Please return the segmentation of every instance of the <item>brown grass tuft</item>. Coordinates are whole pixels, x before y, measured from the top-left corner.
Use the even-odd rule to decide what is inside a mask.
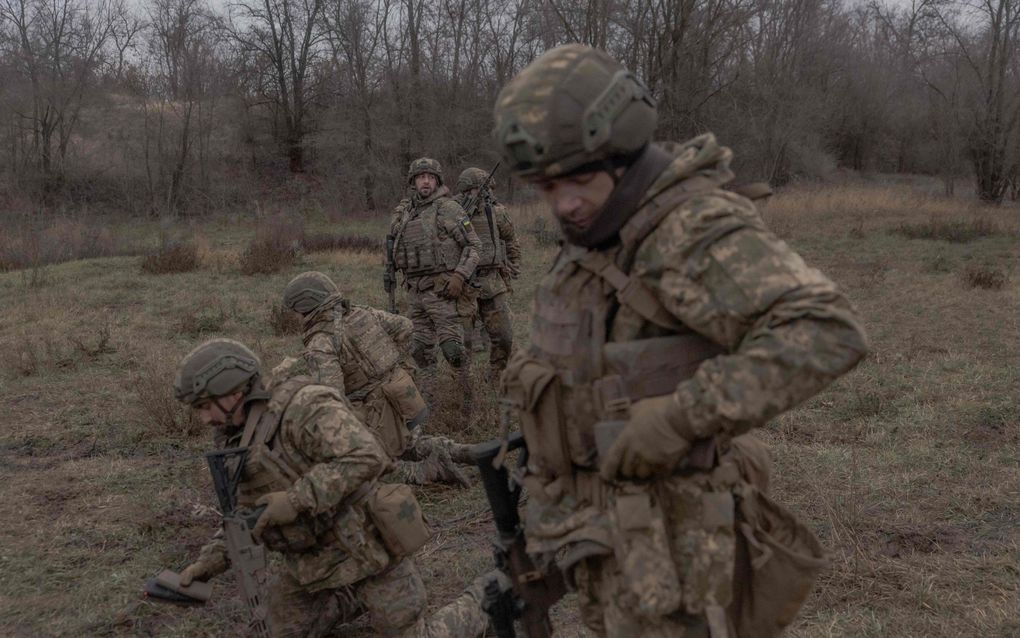
[[[303,249],[309,253],[341,250],[351,252],[382,252],[383,245],[380,239],[358,234],[350,235],[344,234],[316,233],[305,237],[302,242]]]
[[[972,265],[968,265],[962,274],[964,285],[969,288],[979,288],[989,290],[1002,290],[1005,286],[1007,282],[1007,277],[1005,272],[999,268]]]
[[[262,218],[256,223],[255,236],[241,255],[239,264],[242,274],[250,275],[274,273],[291,266],[296,262],[305,239],[304,222],[300,217],[279,213]]]
[[[138,367],[133,376],[131,386],[137,398],[147,428],[160,435],[176,435],[193,436],[202,431],[202,425],[194,416],[189,407],[182,404],[173,397],[173,382],[179,356],[169,356],[165,352],[145,351],[137,357]]]
[[[299,314],[278,304],[274,304],[271,308],[269,313],[268,320],[269,325],[272,331],[275,336],[282,336],[302,333],[302,321]]]
[[[894,228],[892,232],[910,239],[939,240],[954,243],[966,243],[983,238],[1006,234],[1004,230],[992,221],[986,218],[977,217],[969,219],[939,219],[932,217],[929,221],[922,223],[902,223]]]
[[[143,257],[141,263],[142,271],[151,274],[165,274],[190,272],[199,268],[201,264],[198,249],[195,243],[188,241],[177,241],[173,242],[164,242],[157,252]]]

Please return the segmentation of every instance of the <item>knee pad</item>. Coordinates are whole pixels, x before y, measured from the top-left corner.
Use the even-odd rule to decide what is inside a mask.
[[[463,365],[464,359],[464,349],[462,344],[454,340],[449,340],[440,344],[440,348],[449,364],[455,368],[459,368]]]

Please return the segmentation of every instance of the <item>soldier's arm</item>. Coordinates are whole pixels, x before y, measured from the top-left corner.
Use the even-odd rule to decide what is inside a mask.
[[[337,349],[331,336],[325,333],[316,333],[309,341],[305,348],[304,359],[311,377],[319,384],[336,388],[345,395],[344,375],[341,362],[344,355],[341,349]]]
[[[509,266],[512,272],[517,273],[520,271],[521,250],[519,242],[517,238],[515,228],[506,208],[501,205],[496,205],[495,209],[498,230],[500,237],[506,248],[506,254]]]
[[[458,204],[451,200],[445,200],[441,206],[440,213],[444,229],[462,248],[459,261],[454,270],[463,276],[466,281],[471,277],[479,261],[482,246],[469,217]]]
[[[853,367],[868,351],[866,339],[855,310],[829,279],[804,263],[803,259],[767,229],[750,203],[736,196],[714,195],[693,199],[669,216],[637,252],[636,271],[657,291],[661,301],[682,323],[728,348],[731,353],[705,361],[693,377],[677,386],[676,395],[682,418],[697,436],[709,436],[717,432],[741,433],[806,400]]]
[[[403,352],[407,350],[410,346],[413,330],[413,323],[409,318],[373,308],[369,309],[381,324],[389,336],[396,342],[399,349]]]
[[[329,511],[367,482],[379,476],[388,465],[388,458],[377,439],[358,419],[344,403],[324,396],[311,388],[299,392],[286,411],[284,422],[286,436],[290,437],[294,445],[314,465],[288,491],[290,499],[298,510],[317,514]]]

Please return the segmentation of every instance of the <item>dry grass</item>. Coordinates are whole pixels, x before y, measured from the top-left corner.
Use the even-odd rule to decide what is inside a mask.
[[[241,255],[239,264],[242,274],[250,275],[275,273],[296,263],[305,237],[304,220],[297,216],[279,213],[260,218],[256,223],[255,235]]]
[[[1020,486],[1020,367],[1020,288],[1017,284],[1020,215],[912,193],[907,187],[847,186],[826,191],[814,188],[782,192],[766,205],[765,218],[812,264],[833,277],[850,296],[865,319],[874,354],[852,374],[762,431],[775,452],[774,494],[819,533],[835,558],[790,633],[794,636],[1020,636],[1020,514],[1016,507]],[[15,513],[0,528],[0,573],[17,576],[0,578],[0,636],[144,635],[239,635],[244,612],[229,578],[217,579],[211,605],[187,611],[139,602],[140,582],[161,567],[181,567],[215,529],[214,499],[201,453],[208,444],[168,396],[174,365],[197,341],[219,334],[250,343],[269,367],[301,347],[295,335],[267,326],[285,283],[301,270],[324,270],[356,301],[384,307],[379,254],[346,250],[308,254],[272,275],[242,277],[237,258],[251,238],[251,228],[225,219],[207,230],[217,243],[202,254],[204,269],[168,277],[138,277],[137,259],[114,258],[47,266],[44,285],[29,285],[27,272],[0,274],[0,402],[9,425],[0,431],[0,499]],[[420,560],[434,609],[489,565],[491,532],[481,491],[431,486],[419,492],[425,509],[442,531],[423,550]],[[483,385],[484,355],[477,353],[472,370],[474,394],[468,415],[455,400],[459,382],[441,366],[434,386],[440,399],[428,429],[472,441],[493,435],[496,417],[493,393]],[[533,234],[540,208],[513,209],[526,257],[513,301],[516,343],[526,344],[530,296],[556,249]],[[890,231],[902,225],[989,218],[1001,232],[964,243],[909,238]],[[585,635],[568,600],[553,614],[563,636]],[[342,232],[382,238],[386,217],[352,220]],[[999,288],[972,288],[965,284],[968,270],[1003,273]],[[156,230],[134,241],[155,245]]]
[[[141,270],[149,274],[165,274],[189,272],[198,269],[201,265],[198,248],[194,242],[181,241],[183,242],[164,242],[156,253],[143,257],[141,263]]]
[[[126,241],[107,226],[93,219],[89,220],[61,217],[23,217],[2,219],[3,231],[0,235],[0,272],[28,268],[37,268],[42,266],[74,260],[103,257],[140,254],[142,247],[138,241]]]

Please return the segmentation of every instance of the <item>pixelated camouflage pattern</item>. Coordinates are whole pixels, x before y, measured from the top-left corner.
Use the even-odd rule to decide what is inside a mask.
[[[425,173],[430,173],[436,176],[439,184],[443,185],[443,176],[441,163],[437,160],[430,158],[423,157],[412,161],[409,167],[407,179],[408,183],[413,183],[414,178],[418,175]]]
[[[683,327],[704,336],[729,352],[703,361],[693,376],[678,385],[675,392],[684,425],[699,438],[738,436],[807,399],[853,367],[868,350],[855,310],[828,279],[812,268],[766,227],[751,202],[737,195],[711,187],[673,208],[637,247],[630,275],[640,280]],[[714,475],[696,474],[657,480],[650,484],[663,501],[672,551],[662,561],[672,561],[682,581],[682,606],[676,612],[652,619],[642,612],[633,592],[643,579],[621,575],[621,556],[582,560],[575,571],[585,623],[604,635],[706,635],[704,621],[729,602],[734,553],[732,485]],[[592,405],[592,337],[583,333],[585,308],[597,315],[591,325],[598,325],[611,290],[577,264],[588,250],[567,244],[540,285],[534,302],[530,349],[517,355],[524,367],[511,362],[510,371],[534,370],[532,384],[561,368],[572,376],[572,386],[559,389],[559,408],[538,415],[561,414],[567,421],[538,424],[536,432],[551,429],[550,440],[528,440],[540,456],[562,439],[567,441],[568,467],[593,466],[592,427],[599,415]],[[592,488],[575,499],[563,478],[557,477],[555,461],[531,468],[529,492],[540,496],[528,504],[527,531],[529,550],[569,552],[574,541],[602,538],[607,520],[597,512],[610,487]],[[700,183],[722,184],[732,178],[729,149],[719,146],[712,135],[704,135],[680,145],[667,145],[676,157],[648,191],[638,210],[658,194],[697,177]],[[606,341],[625,342],[677,333],[650,321],[627,304],[619,305]],[[521,405],[537,405],[539,397],[525,389]],[[662,579],[654,570],[655,560],[644,559],[651,581]],[[617,245],[602,251],[613,260],[623,246]],[[615,535],[618,525],[608,524]]]
[[[422,197],[417,193],[399,203],[393,212],[390,232],[394,237],[393,255],[398,270],[403,270],[400,259],[404,249],[410,252],[434,251],[441,259],[448,254],[457,253],[456,263],[437,264],[435,272],[456,271],[468,280],[477,266],[481,244],[470,222],[470,218],[449,195],[449,191],[445,186],[441,186],[427,197]],[[428,273],[404,273],[410,276],[406,283],[411,288],[422,282],[415,281],[429,276]],[[414,232],[409,230],[413,225],[423,227]]]

